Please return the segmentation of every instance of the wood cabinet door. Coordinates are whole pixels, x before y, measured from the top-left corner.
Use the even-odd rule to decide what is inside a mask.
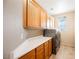
[[[36,59],[44,59],[44,45],[43,44],[41,45],[40,46],[36,48]]]
[[[35,2],[31,1],[30,1],[28,5],[29,5],[28,10],[28,26],[33,27],[40,27],[40,8]]]
[[[49,45],[48,41],[44,43],[45,53],[45,59],[49,59],[49,52],[48,48],[49,50]]]
[[[47,22],[47,15],[45,11],[41,9],[41,28],[46,28]]]
[[[49,42],[49,58],[51,56],[52,52],[52,39],[50,39]]]
[[[54,17],[52,16],[47,15],[47,28],[49,29],[53,29],[54,27]]]
[[[28,15],[28,0],[23,0],[23,27],[26,28],[27,27],[27,23]]]
[[[33,50],[19,58],[20,59],[35,59],[35,49]]]

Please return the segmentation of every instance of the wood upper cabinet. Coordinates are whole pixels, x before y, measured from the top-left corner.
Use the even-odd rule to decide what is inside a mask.
[[[33,50],[29,52],[18,59],[35,59],[35,49],[33,49]]]
[[[41,26],[40,21],[41,21],[40,18],[41,18],[40,15],[41,14],[40,11],[40,7],[38,6],[39,5],[35,3],[37,2],[30,0],[25,0],[27,1],[23,0],[25,1],[24,4],[24,21],[23,19],[24,28],[29,27],[35,27],[39,28]],[[26,2],[26,3],[25,4],[25,2]]]
[[[44,28],[53,29],[54,27],[54,17],[48,15],[46,11],[34,0],[22,0],[24,1],[23,4],[23,27],[25,28],[29,27],[38,28],[43,28],[46,29]]]
[[[53,29],[54,27],[54,17],[52,16],[47,15],[47,29]]]
[[[47,23],[47,14],[42,8],[41,13],[41,28],[44,28],[45,30]]]
[[[27,25],[28,13],[28,0],[23,0],[23,27],[26,28],[26,27],[28,24]]]
[[[43,44],[41,45],[40,46],[36,48],[36,59],[44,59],[44,45]]]
[[[40,8],[34,1],[30,1],[28,5],[29,5],[28,10],[28,26],[32,27],[36,27],[39,28],[40,26]]]
[[[26,28],[30,27],[37,28],[44,28],[45,29],[47,25],[47,12],[34,0],[22,0],[24,1],[23,4],[23,27]]]

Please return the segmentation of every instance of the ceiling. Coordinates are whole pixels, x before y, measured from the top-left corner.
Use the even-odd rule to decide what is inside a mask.
[[[71,11],[75,10],[75,5],[74,7],[75,3],[75,0],[36,0],[47,12],[51,15],[53,15],[62,13]]]

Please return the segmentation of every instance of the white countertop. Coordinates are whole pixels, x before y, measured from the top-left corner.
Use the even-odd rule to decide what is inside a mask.
[[[37,47],[47,41],[51,39],[53,37],[44,37],[41,35],[42,36],[38,36],[27,39],[14,50],[11,52],[11,59],[17,59],[23,55],[27,53],[33,49]]]

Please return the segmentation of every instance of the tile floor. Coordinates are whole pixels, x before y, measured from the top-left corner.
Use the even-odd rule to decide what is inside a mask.
[[[75,48],[69,46],[63,45],[61,45],[61,46],[57,54],[58,55],[53,55],[49,58],[52,59],[75,59]]]

